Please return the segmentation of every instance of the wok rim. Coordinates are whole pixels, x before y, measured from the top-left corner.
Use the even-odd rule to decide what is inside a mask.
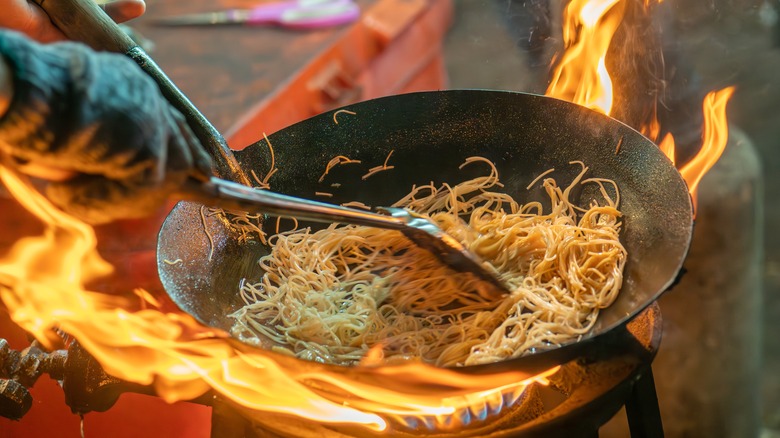
[[[505,371],[527,371],[530,375],[585,354],[588,349],[593,349],[599,341],[609,343],[616,333],[665,293],[673,288],[683,274],[683,265],[688,255],[693,235],[694,220],[692,199],[688,191],[686,223],[680,225],[685,232],[684,240],[680,240],[683,249],[674,270],[674,274],[665,281],[663,286],[653,293],[649,298],[634,306],[631,311],[615,322],[605,327],[598,333],[590,332],[579,339],[573,339],[550,348],[492,363],[476,365],[437,367],[457,372],[469,374],[487,374]],[[268,136],[273,142],[273,137],[290,128],[324,117],[331,118],[335,112],[346,109],[359,111],[360,106],[368,104],[374,105],[398,99],[405,99],[411,96],[439,96],[456,93],[472,93],[496,95],[520,95],[532,99],[542,99],[580,111],[590,112],[603,120],[605,124],[613,124],[631,132],[642,139],[646,145],[662,154],[655,144],[635,129],[620,121],[598,112],[564,100],[532,93],[503,90],[477,89],[452,89],[448,90],[414,92],[376,98],[339,107],[299,121]],[[164,261],[160,249],[171,220],[182,208],[184,204],[180,202],[171,211],[166,218],[158,234],[157,260],[158,270],[161,280],[166,277],[165,271],[170,267]],[[182,309],[178,299],[167,287],[168,283],[162,281],[166,292],[181,310],[208,327],[213,327],[199,316]],[[362,365],[347,365],[317,363],[315,365],[341,371],[359,369]],[[689,187],[675,166],[667,159],[669,166],[687,191]],[[233,337],[238,342],[251,348],[256,348],[272,356],[282,357],[281,354],[245,343]],[[298,361],[311,362],[304,359],[294,359]],[[618,351],[613,344],[610,349]],[[627,232],[622,229],[621,234]]]

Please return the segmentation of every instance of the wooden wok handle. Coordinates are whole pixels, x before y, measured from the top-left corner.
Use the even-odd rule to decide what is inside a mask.
[[[82,42],[96,50],[120,53],[125,54],[137,45],[134,41],[121,30],[118,26],[98,5],[94,0],[32,0],[46,11],[52,21],[69,39]]]
[[[69,39],[85,43],[96,50],[125,54],[132,59],[148,74],[156,81],[162,93],[172,105],[182,112],[191,128],[214,160],[215,172],[217,176],[247,185],[251,185],[249,178],[239,165],[225,140],[219,132],[165,74],[149,56],[92,0],[34,0],[49,16],[52,21]]]

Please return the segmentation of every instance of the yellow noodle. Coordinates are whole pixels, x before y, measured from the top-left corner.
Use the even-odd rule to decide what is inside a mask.
[[[337,115],[343,113],[352,115],[356,115],[356,113],[355,112],[343,109],[336,111],[333,115],[333,120],[335,124],[338,124]]]
[[[583,179],[588,169],[580,161],[581,171],[567,186],[559,187],[553,178],[543,179],[542,186],[551,202],[546,212],[538,202],[521,205],[508,195],[494,190],[501,186],[495,166],[483,157],[470,157],[464,165],[481,162],[491,167],[488,175],[455,184],[413,186],[411,193],[393,205],[426,215],[496,269],[513,293],[496,303],[484,284],[468,274],[454,273],[426,251],[414,246],[400,232],[356,226],[333,225],[319,232],[307,229],[277,234],[268,239],[272,252],[259,261],[265,276],[242,284],[241,297],[247,305],[231,316],[237,319],[232,331],[239,338],[269,347],[273,345],[300,358],[344,365],[418,359],[444,367],[487,363],[523,355],[531,350],[577,339],[591,329],[600,311],[614,301],[621,286],[626,253],[619,240],[620,223],[617,186],[609,180],[598,178]],[[573,205],[568,197],[575,186],[597,183],[602,199],[586,208]]]
[[[368,173],[367,173],[360,178],[363,180],[365,180],[377,173],[387,170],[390,170],[394,168],[394,166],[376,166],[376,167],[369,169]]]
[[[208,261],[211,261],[213,257],[214,245],[213,238],[208,228],[204,212],[206,208],[205,206],[200,206],[200,214],[205,233],[208,239],[209,243],[209,252]]]
[[[525,189],[530,190],[536,183],[547,175],[555,171],[555,169],[551,168],[541,174],[534,179]]]
[[[359,164],[362,162],[359,160],[354,160],[347,158],[349,157],[339,155],[330,160],[326,167],[324,172],[319,179],[318,182],[323,182],[326,176],[334,166],[341,164]]]
[[[359,208],[367,210],[371,210],[371,207],[361,202],[357,201],[353,201],[341,204],[341,205],[345,207],[355,208]]]
[[[275,166],[275,153],[272,145],[264,131],[263,136],[268,146],[270,152],[271,160],[270,170],[262,182],[264,186],[268,187],[269,185],[268,181],[273,174],[278,170]]]
[[[280,230],[280,226],[282,218],[281,216],[277,216],[276,221],[275,233],[277,235],[281,234]],[[287,218],[293,221],[293,229],[287,232],[294,231],[298,228],[298,219],[294,217]]]
[[[383,167],[388,167],[387,163],[394,152],[394,150],[391,150],[385,160],[383,164]]]
[[[253,178],[258,185],[259,188],[267,189],[270,187],[262,181],[257,175],[253,169],[250,169],[250,172]]]
[[[374,167],[370,169],[366,174],[362,176],[362,180],[365,180],[377,173],[382,171],[394,169],[394,166],[388,166],[388,162],[390,158],[394,152],[394,150],[391,150],[384,161],[383,165]]]

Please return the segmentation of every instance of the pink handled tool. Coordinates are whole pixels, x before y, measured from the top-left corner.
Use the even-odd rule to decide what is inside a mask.
[[[260,25],[276,25],[288,28],[301,29],[309,29],[336,26],[350,23],[360,17],[360,10],[357,4],[350,0],[293,0],[270,3],[265,3],[253,8],[243,9],[231,9],[222,11],[190,14],[163,18],[155,20],[155,24],[170,26],[191,26],[233,24]]]

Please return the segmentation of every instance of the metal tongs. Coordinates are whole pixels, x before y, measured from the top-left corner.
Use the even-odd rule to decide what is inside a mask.
[[[447,234],[428,218],[402,208],[384,207],[377,208],[380,214],[281,194],[255,188],[214,177],[210,177],[206,182],[192,178],[188,179],[178,194],[181,198],[211,206],[231,210],[258,212],[272,216],[294,217],[300,219],[323,223],[331,223],[335,222],[400,231],[417,246],[429,251],[445,264],[460,272],[469,272],[491,285],[494,292],[501,295],[510,293],[509,289],[500,281],[495,272],[486,267],[485,263],[455,239]]]

